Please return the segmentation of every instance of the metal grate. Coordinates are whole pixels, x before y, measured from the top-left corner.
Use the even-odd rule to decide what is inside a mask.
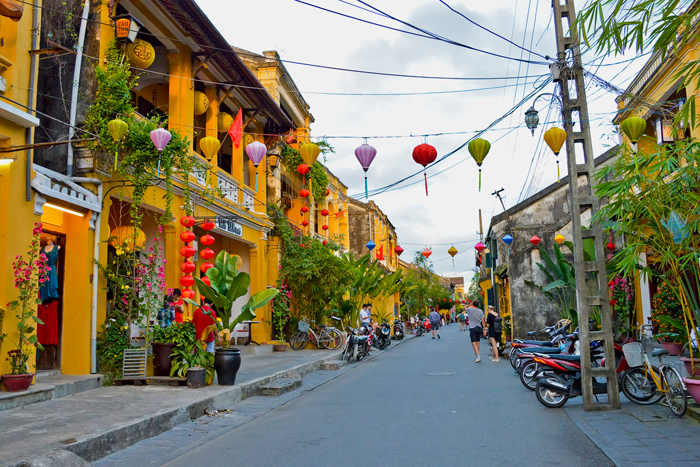
[[[129,349],[124,350],[123,359],[123,365],[122,378],[130,378],[145,377],[147,368],[147,353],[145,349]]]

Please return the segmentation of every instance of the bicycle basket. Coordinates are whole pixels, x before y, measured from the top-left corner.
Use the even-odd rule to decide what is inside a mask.
[[[298,330],[301,332],[307,332],[309,329],[309,324],[305,322],[301,321],[299,321],[298,326]]]
[[[642,344],[637,342],[633,343],[630,343],[623,345],[623,352],[627,361],[629,366],[632,367],[640,366],[643,364],[642,355]]]

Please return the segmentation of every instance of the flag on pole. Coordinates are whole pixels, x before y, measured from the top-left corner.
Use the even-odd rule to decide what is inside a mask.
[[[380,248],[378,250],[376,255],[376,259],[379,261],[383,261],[385,260],[384,255],[384,245],[382,244]]]
[[[243,130],[242,121],[242,109],[240,109],[230,128],[227,133],[231,136],[232,143],[237,150],[241,144]]]
[[[291,144],[292,141],[294,137],[294,131],[292,130],[286,140],[287,144]]]

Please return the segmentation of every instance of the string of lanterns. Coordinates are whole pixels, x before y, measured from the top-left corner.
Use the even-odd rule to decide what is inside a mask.
[[[194,291],[190,289],[194,284],[194,279],[191,274],[195,271],[196,265],[189,259],[197,253],[195,249],[191,244],[196,237],[192,229],[196,222],[194,217],[188,215],[181,218],[180,222],[187,230],[180,234],[180,238],[186,245],[180,249],[180,254],[186,259],[181,266],[181,270],[184,274],[184,276],[180,278],[180,283],[183,288],[181,296],[184,298],[193,299],[195,295]]]

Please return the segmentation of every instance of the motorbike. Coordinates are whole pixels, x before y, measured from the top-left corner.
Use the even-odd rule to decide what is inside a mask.
[[[372,334],[367,334],[360,330],[350,327],[349,326],[349,331],[346,346],[341,358],[349,362],[352,358],[356,358],[360,362],[364,357],[368,355],[372,338]]]
[[[432,327],[430,322],[428,318],[426,317],[423,321],[422,326],[423,324],[424,332],[426,333],[430,332]]]
[[[380,350],[384,350],[389,346],[391,342],[390,337],[391,331],[391,327],[385,320],[381,326],[376,326],[374,330],[375,337],[374,341],[372,345]]]
[[[427,332],[427,330],[425,326],[425,321],[421,320],[417,317],[416,324],[414,331],[415,336],[423,336],[421,335]],[[429,326],[429,321],[428,324]]]
[[[404,338],[404,327],[403,323],[399,320],[395,320],[394,323],[394,337],[396,340],[400,340]]]
[[[537,378],[541,376],[541,372],[542,366],[533,359],[538,354],[556,355],[560,354],[571,355],[580,355],[580,343],[577,332],[565,336],[560,342],[559,347],[526,347],[517,349],[516,356],[518,360],[515,371],[519,374],[521,382],[527,389],[534,391],[536,387]]]
[[[565,339],[568,326],[569,325],[556,329],[554,327],[544,328],[549,330],[551,340],[549,341],[523,340],[517,339],[511,342],[511,348],[509,356],[509,360],[513,368],[517,372],[519,372],[520,364],[521,363],[517,357],[518,350],[530,347],[542,347],[557,348],[561,345],[561,341]]]

